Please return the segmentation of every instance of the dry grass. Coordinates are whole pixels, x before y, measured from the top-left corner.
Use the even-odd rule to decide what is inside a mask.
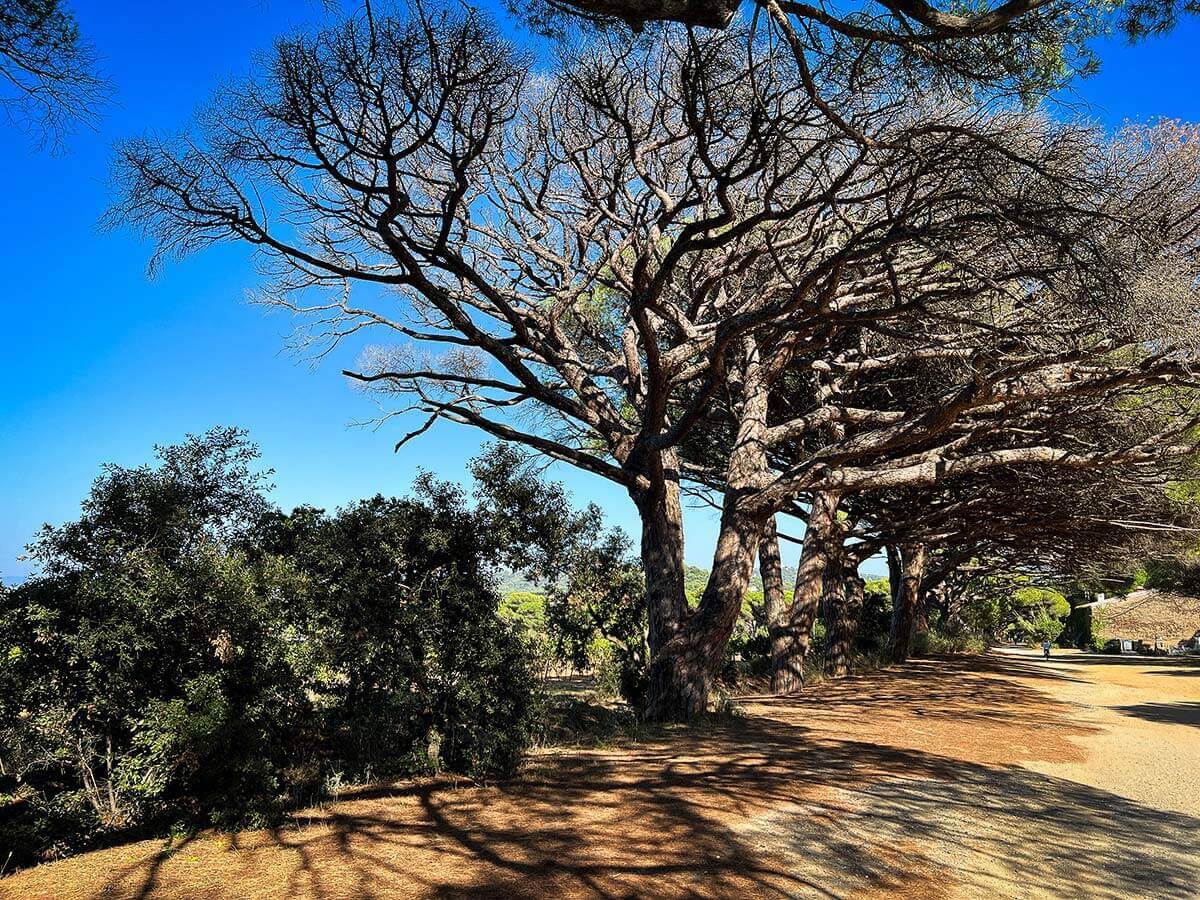
[[[1100,633],[1104,640],[1124,638],[1152,642],[1157,638],[1162,638],[1168,646],[1175,646],[1179,641],[1192,638],[1200,629],[1200,598],[1154,590],[1140,590],[1130,593],[1126,598],[1109,600],[1094,606],[1094,613],[1101,621]]]

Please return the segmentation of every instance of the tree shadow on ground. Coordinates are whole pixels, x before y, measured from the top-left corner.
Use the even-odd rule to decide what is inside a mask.
[[[1073,654],[1068,656],[1051,656],[1049,660],[1037,660],[1041,663],[1064,666],[1080,666],[1107,665],[1186,670],[1200,670],[1200,659],[1194,657],[1168,656],[1149,656],[1118,654]]]
[[[1149,721],[1159,723],[1190,725],[1200,727],[1200,702],[1194,703],[1146,703],[1127,706],[1115,707],[1115,710],[1125,715],[1139,718]]]
[[[1193,677],[1200,676],[1200,661],[1194,661],[1191,667],[1182,667],[1171,669],[1161,669],[1146,673],[1146,674],[1158,676],[1189,676]]]
[[[437,897],[564,895],[604,897],[645,896],[862,896],[867,890],[935,897],[942,890],[989,896],[1020,896],[1039,885],[1056,897],[1189,897],[1200,875],[1194,840],[1200,819],[1151,809],[1089,786],[1012,767],[987,766],[869,743],[810,740],[799,726],[751,719],[685,743],[650,747],[622,757],[568,758],[552,761],[520,783],[484,792],[430,786],[415,792],[420,814],[398,821],[389,805],[346,805],[329,816],[330,833],[280,832],[274,839],[307,861],[302,867],[318,895],[334,896],[351,883],[360,897],[394,894],[397,880]],[[352,881],[324,877],[333,856]]]
[[[326,809],[308,811],[289,828],[231,836],[210,835],[165,860],[152,855],[102,873],[103,855],[93,855],[90,885],[107,896],[508,897],[938,897],[951,895],[1089,897],[1191,897],[1200,877],[1195,841],[1200,819],[1145,807],[1109,792],[1008,764],[1048,746],[1055,757],[1086,729],[1064,721],[1064,706],[1005,674],[1006,664],[938,661],[828,685],[801,697],[753,702],[744,718],[662,733],[631,750],[558,752],[536,756],[520,779],[501,785],[464,787],[445,779],[358,791]]]

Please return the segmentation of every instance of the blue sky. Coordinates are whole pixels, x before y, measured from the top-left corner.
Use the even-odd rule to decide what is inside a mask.
[[[276,501],[286,507],[303,502],[329,507],[378,492],[405,493],[419,467],[459,481],[481,438],[470,430],[442,424],[396,454],[391,449],[402,428],[394,423],[381,431],[351,426],[376,411],[368,398],[346,386],[338,371],[354,350],[313,365],[282,350],[292,322],[245,303],[245,291],[255,283],[246,252],[225,246],[164,269],[153,282],[145,276],[149,249],[128,233],[102,234],[96,223],[107,204],[110,149],[116,139],[146,131],[179,129],[222,79],[246,71],[251,54],[285,31],[316,21],[324,14],[318,0],[210,0],[204,3],[74,0],[82,30],[94,43],[119,93],[98,131],[75,135],[64,157],[38,153],[24,134],[10,128],[0,132],[0,169],[5,175],[0,244],[4,249],[6,281],[0,302],[0,579],[12,582],[29,571],[17,556],[39,525],[71,519],[103,461],[132,465],[149,459],[153,446],[223,423],[246,427],[262,449],[265,464],[275,469]],[[1119,41],[1101,43],[1102,72],[1077,86],[1075,99],[1107,127],[1161,116],[1200,121],[1200,98],[1193,86],[1195,54],[1200,48],[1200,24],[1190,21],[1168,37],[1130,48]],[[554,474],[567,482],[580,502],[593,500],[634,535],[637,519],[623,491],[598,479],[560,467]],[[706,566],[716,532],[710,512],[688,514],[688,561]]]

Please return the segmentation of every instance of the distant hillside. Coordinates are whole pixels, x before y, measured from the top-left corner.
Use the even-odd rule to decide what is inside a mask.
[[[1113,598],[1092,604],[1093,613],[1101,622],[1101,634],[1104,639],[1123,638],[1150,642],[1159,636],[1170,646],[1183,639],[1189,639],[1200,630],[1200,598],[1150,589],[1134,591],[1124,598]]]
[[[533,582],[525,578],[521,574],[502,567],[497,573],[497,580],[498,592],[502,597],[515,592],[527,592],[540,593],[541,589]]]

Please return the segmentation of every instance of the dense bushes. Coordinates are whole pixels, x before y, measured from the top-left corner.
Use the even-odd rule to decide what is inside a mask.
[[[324,734],[339,761],[353,776],[383,775],[439,765],[476,774],[510,773],[527,741],[533,676],[527,653],[514,631],[497,617],[498,600],[486,567],[493,539],[456,491],[426,480],[420,484],[421,500],[377,497],[347,507],[331,518],[307,507],[274,518],[265,529],[264,550],[290,560],[298,577],[290,620],[310,644],[315,686],[322,700]]]
[[[364,501],[330,516],[306,507],[284,516],[266,504],[264,476],[253,470],[256,454],[239,432],[226,428],[159,451],[160,465],[128,469],[109,467],[94,486],[78,521],[42,531],[30,549],[40,571],[25,584],[0,592],[0,857],[11,851],[13,865],[68,852],[128,831],[205,824],[231,826],[269,821],[290,805],[317,797],[328,778],[390,775],[441,767],[477,774],[510,773],[530,739],[533,677],[525,644],[499,617],[487,566],[494,547],[485,524],[457,493],[426,481],[417,499]]]

